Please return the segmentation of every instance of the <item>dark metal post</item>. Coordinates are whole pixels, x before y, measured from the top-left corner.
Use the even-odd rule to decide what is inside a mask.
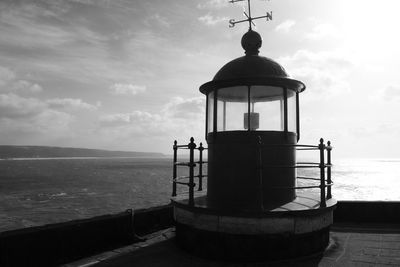
[[[299,104],[299,92],[296,92],[296,123],[297,139],[297,143],[300,139],[300,116],[299,111],[300,113]]]
[[[194,160],[194,149],[196,148],[196,144],[194,143],[194,139],[192,136],[188,145],[189,151],[190,149],[189,170],[189,206],[194,206],[194,185],[195,187],[194,180],[194,169],[195,165]]]
[[[207,141],[207,137],[209,129],[208,126],[209,126],[208,123],[209,110],[208,112],[209,106],[209,93],[207,93],[206,98],[206,111],[205,126],[205,138]]]
[[[204,148],[201,142],[200,145],[198,149],[199,149],[199,184],[198,191],[202,191],[202,185],[203,173],[202,169],[203,165],[203,152]]]
[[[248,121],[247,120],[248,131],[252,130],[251,129],[251,120],[250,122],[251,116],[251,106],[250,108],[251,103],[250,90],[250,86],[248,86],[248,104],[247,102],[248,108],[248,115],[247,113]]]
[[[258,166],[257,166],[259,178],[259,193],[260,205],[261,211],[264,211],[264,205],[263,186],[263,168],[262,151],[262,147],[263,145],[261,136],[258,136],[258,142],[257,146],[258,150]]]
[[[331,143],[329,140],[327,143],[327,148],[326,146],[327,152],[327,165],[328,163],[327,170],[327,182],[329,186],[327,188],[327,199],[331,199],[332,198],[331,189],[332,186],[330,184],[332,183],[331,176],[331,149],[332,151]]]
[[[173,155],[173,188],[172,197],[175,197],[177,194],[177,186],[176,182],[177,174],[177,164],[176,166],[177,158],[177,142],[175,139],[173,147],[174,154]]]
[[[212,116],[213,114],[213,133],[216,133],[217,131],[217,121],[218,117],[217,114],[218,110],[216,109],[218,109],[217,105],[218,99],[218,90],[215,90],[214,93],[213,112]]]
[[[283,88],[284,98],[284,106],[283,110],[284,109],[283,113],[284,119],[284,131],[286,135],[288,131],[288,112],[287,95],[287,88]]]
[[[223,101],[223,131],[227,130],[226,129],[226,101]]]
[[[320,141],[320,143],[318,147],[320,151],[320,191],[321,189],[320,196],[320,207],[326,207],[325,188],[325,166],[324,153],[325,147],[323,138],[321,138]]]

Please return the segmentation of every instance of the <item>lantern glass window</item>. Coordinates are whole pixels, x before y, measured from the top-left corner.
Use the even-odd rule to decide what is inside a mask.
[[[213,91],[209,93],[207,99],[208,103],[207,104],[208,109],[207,112],[207,132],[213,132],[213,128],[214,106],[214,93]]]
[[[297,133],[296,124],[296,93],[292,90],[288,89],[287,91],[287,95],[288,101],[287,99],[288,107],[288,131]]]
[[[237,86],[221,88],[208,93],[207,128],[208,133],[216,131],[257,131],[285,131],[285,116],[287,119],[287,130],[291,132],[297,132],[296,113],[296,92],[290,89],[286,89],[287,102],[287,109],[285,112],[285,89],[281,87],[264,85],[259,85],[255,86]]]
[[[246,130],[243,123],[243,115],[247,112],[248,108],[248,86],[237,86],[233,87],[222,88],[218,89],[217,98],[217,131],[225,131]]]
[[[251,130],[269,131],[284,131],[284,92],[283,88],[279,87],[271,86],[252,86],[250,92],[250,108],[251,116],[256,117],[255,121],[259,120],[258,121],[258,127],[252,127],[255,128]]]

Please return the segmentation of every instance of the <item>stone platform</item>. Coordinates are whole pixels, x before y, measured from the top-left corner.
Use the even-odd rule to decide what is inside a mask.
[[[85,266],[108,267],[112,266],[119,267],[138,266],[167,267],[171,266],[190,267],[202,266],[209,267],[223,267],[246,266],[250,267],[273,266],[293,267],[316,266],[326,267],[331,266],[345,267],[360,266],[400,266],[400,230],[399,225],[387,225],[381,224],[377,225],[347,224],[343,227],[334,225],[330,233],[330,243],[326,250],[322,253],[312,255],[308,257],[289,260],[273,261],[263,261],[248,263],[243,263],[209,260],[195,256],[180,249],[176,245],[174,238],[174,228],[158,232],[149,236],[146,242],[128,246],[101,254],[65,265],[65,267],[81,267]]]
[[[182,249],[205,258],[241,261],[255,261],[267,259],[282,259],[293,258],[308,255],[322,251],[329,244],[329,228],[333,221],[333,210],[336,204],[336,200],[330,199],[325,207],[321,208],[319,204],[319,195],[299,195],[293,201],[280,206],[269,209],[251,210],[240,210],[214,209],[208,206],[207,197],[205,196],[195,198],[195,206],[186,205],[186,200],[173,201],[174,211],[174,219],[176,223],[176,236],[177,242]]]

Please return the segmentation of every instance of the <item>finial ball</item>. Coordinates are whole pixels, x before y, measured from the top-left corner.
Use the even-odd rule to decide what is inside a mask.
[[[241,40],[241,44],[244,50],[246,55],[257,55],[259,54],[259,50],[258,50],[262,45],[262,39],[259,33],[256,32],[250,29],[247,33],[244,34]]]

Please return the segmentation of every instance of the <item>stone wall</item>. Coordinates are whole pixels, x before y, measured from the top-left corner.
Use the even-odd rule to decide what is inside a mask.
[[[172,207],[168,205],[145,209],[137,210],[134,212],[128,210],[124,212],[112,215],[107,215],[81,220],[76,220],[67,222],[27,228],[4,232],[0,233],[0,266],[55,266],[84,257],[133,243],[138,240],[137,235],[144,235],[162,229],[170,227],[173,225]]]

